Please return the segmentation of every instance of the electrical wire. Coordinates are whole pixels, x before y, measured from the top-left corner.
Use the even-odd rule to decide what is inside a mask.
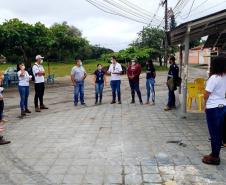
[[[120,13],[116,12],[108,7],[102,4],[96,2],[92,0],[86,0],[86,1],[100,10],[106,13],[119,16],[126,18],[133,21],[147,25],[149,23],[144,21],[134,18],[133,18],[127,15]]]
[[[186,17],[185,17],[182,19],[187,19],[190,15],[192,9],[195,2],[195,0],[193,0],[192,4],[190,8],[189,12]]]

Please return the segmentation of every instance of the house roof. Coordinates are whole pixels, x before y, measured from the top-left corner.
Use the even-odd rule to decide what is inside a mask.
[[[226,9],[223,10],[206,16],[205,16],[182,24],[173,29],[172,31],[168,32],[168,40],[170,45],[174,45],[183,44],[185,39],[186,33],[187,35],[188,32],[190,41],[206,36],[211,35],[213,35],[212,38],[215,38],[216,34],[219,34],[226,29]],[[213,42],[212,40],[211,43]]]

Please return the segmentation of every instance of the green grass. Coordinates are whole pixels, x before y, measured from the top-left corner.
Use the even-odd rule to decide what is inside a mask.
[[[72,67],[75,65],[74,61],[70,61],[66,63],[60,62],[50,62],[50,72],[51,74],[55,74],[56,77],[60,77],[69,76],[71,72]],[[109,65],[110,64],[106,61],[98,60],[85,60],[84,62],[83,60],[83,65],[86,70],[88,74],[93,74],[93,73],[96,69],[97,64],[101,64],[105,67]],[[0,71],[4,71],[5,70],[9,67],[15,66],[15,64],[12,64],[8,63],[6,64],[0,64]],[[168,70],[166,69],[168,68],[164,67],[155,66],[157,71],[163,71]],[[47,62],[44,62],[44,67],[46,71],[47,74],[48,72],[48,67]]]

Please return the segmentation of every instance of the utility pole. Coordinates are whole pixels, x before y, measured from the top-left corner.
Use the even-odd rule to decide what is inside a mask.
[[[167,66],[168,54],[168,45],[167,38],[168,24],[168,0],[166,0],[164,1],[165,9],[165,49],[164,62],[164,66]]]

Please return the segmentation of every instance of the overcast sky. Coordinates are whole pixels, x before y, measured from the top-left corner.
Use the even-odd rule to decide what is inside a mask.
[[[89,40],[91,44],[96,44],[114,49],[116,51],[127,47],[129,43],[130,43],[137,38],[137,33],[142,29],[145,24],[132,21],[115,15],[111,15],[103,12],[87,2],[86,0],[39,0],[35,1],[29,0],[0,0],[0,22],[13,18],[18,18],[29,23],[34,23],[39,21],[43,23],[47,26],[51,26],[53,23],[67,21],[69,25],[73,25],[80,29],[85,37]],[[198,0],[194,1],[193,7],[189,16],[188,13],[191,7],[193,0],[186,0],[188,3],[176,21],[180,23],[212,13],[224,9],[226,6],[226,0]],[[150,21],[152,17],[151,15],[156,12],[160,0],[127,0],[148,11],[149,12],[139,11],[136,12],[144,14],[150,13]],[[174,7],[178,0],[169,0],[169,7]],[[163,8],[161,7],[158,12],[158,17],[160,20],[163,16]],[[156,20],[152,23],[159,24],[159,20]],[[120,0],[113,0],[118,2]],[[101,1],[103,0],[96,0]]]

